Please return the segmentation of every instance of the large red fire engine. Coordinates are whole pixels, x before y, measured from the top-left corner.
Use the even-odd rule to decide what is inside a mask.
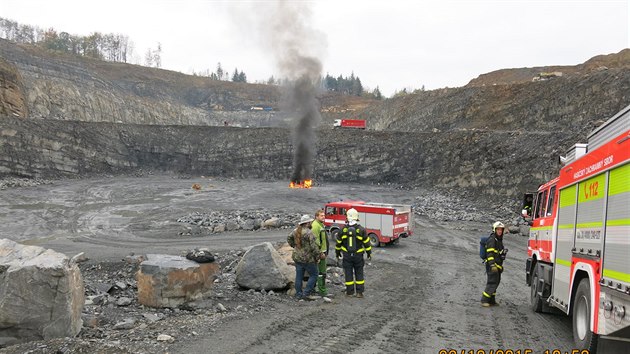
[[[627,353],[630,346],[630,253],[630,106],[628,106],[588,135],[588,144],[577,144],[570,149],[566,157],[560,157],[564,164],[558,177],[540,186],[531,203],[532,223],[528,243],[528,257],[526,265],[526,281],[531,287],[531,308],[537,312],[542,312],[551,307],[557,308],[573,318],[573,336],[577,347],[595,352]],[[527,194],[524,200],[531,200]]]
[[[353,208],[357,210],[359,214],[359,223],[365,227],[367,233],[370,238],[370,242],[373,247],[385,245],[385,244],[398,242],[400,238],[405,238],[412,235],[413,223],[413,213],[411,205],[404,205],[377,203],[372,203],[361,201],[347,201],[332,202],[325,205],[325,224],[334,240],[340,229],[346,223],[346,213],[348,209]]]

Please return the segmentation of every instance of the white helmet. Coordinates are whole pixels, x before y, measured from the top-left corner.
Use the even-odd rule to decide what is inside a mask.
[[[498,221],[493,224],[493,232],[495,232],[497,228],[500,228],[505,229],[505,225],[502,222]]]
[[[301,218],[299,223],[300,225],[305,224],[306,224],[313,221],[314,220],[310,215],[304,214]]]
[[[346,215],[347,215],[348,220],[352,220],[357,221],[359,220],[359,214],[357,210],[353,208],[352,208],[348,210]]]

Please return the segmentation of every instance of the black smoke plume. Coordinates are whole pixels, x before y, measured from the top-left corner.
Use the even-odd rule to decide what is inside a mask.
[[[274,13],[270,18],[269,23],[271,46],[281,77],[287,79],[285,96],[287,100],[286,105],[295,115],[295,125],[293,133],[293,170],[290,181],[299,182],[312,178],[314,160],[316,153],[316,134],[315,130],[321,120],[319,103],[316,97],[320,87],[322,65],[319,58],[325,49],[325,39],[322,33],[311,27],[311,17],[310,4],[306,2],[294,1],[279,1],[275,3]]]

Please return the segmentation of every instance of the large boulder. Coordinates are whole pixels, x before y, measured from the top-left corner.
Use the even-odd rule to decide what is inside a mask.
[[[206,263],[198,263],[179,256],[156,254],[148,254],[146,260],[141,263],[137,274],[138,302],[147,306],[160,308],[165,307],[173,308],[188,302],[202,298],[210,293],[220,268],[216,262]]]
[[[63,254],[35,246],[26,246],[7,239],[0,239],[0,337],[12,337],[20,341],[25,341],[73,336],[78,334],[82,326],[81,316],[84,303],[84,284],[78,266]]]
[[[292,258],[294,248],[290,246],[287,242],[286,242],[277,247],[277,251],[278,253],[285,262],[290,265],[294,265],[294,262]]]
[[[239,286],[249,289],[262,290],[270,290],[285,289],[288,285],[294,281],[295,275],[294,267],[290,267],[269,242],[265,242],[251,247],[243,256],[236,269],[236,281]]]

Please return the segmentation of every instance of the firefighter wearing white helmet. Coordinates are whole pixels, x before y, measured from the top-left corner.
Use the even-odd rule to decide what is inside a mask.
[[[501,280],[501,274],[503,271],[503,262],[508,251],[503,247],[503,237],[505,229],[505,226],[502,222],[498,221],[492,225],[492,232],[486,241],[485,245],[486,257],[485,262],[487,278],[486,286],[481,298],[481,302],[482,306],[487,307],[497,305],[496,299],[495,298],[497,289]]]
[[[356,293],[357,297],[362,298],[364,290],[364,260],[363,255],[366,254],[369,261],[371,259],[371,245],[369,241],[369,237],[366,233],[365,228],[358,223],[359,219],[359,214],[356,209],[352,208],[346,212],[347,221],[340,231],[337,236],[335,249],[337,258],[343,257],[342,265],[344,270],[346,290],[346,296],[352,296]]]

